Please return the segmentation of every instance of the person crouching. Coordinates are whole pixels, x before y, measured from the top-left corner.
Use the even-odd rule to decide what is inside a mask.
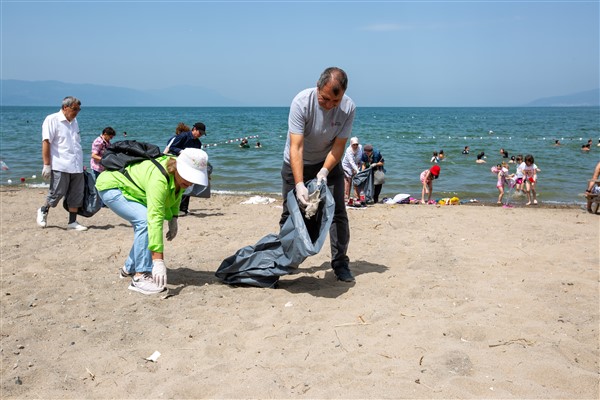
[[[126,169],[131,179],[119,171],[104,171],[98,178],[96,185],[102,200],[109,208],[132,225],[134,232],[134,241],[128,257],[119,272],[121,278],[132,277],[129,289],[147,295],[159,293],[166,289],[167,273],[163,255],[163,222],[168,220],[168,231],[165,236],[169,242],[174,239],[178,231],[177,218],[181,199],[185,189],[193,184],[208,185],[207,167],[208,163],[208,155],[202,149],[186,148],[176,157],[167,155],[159,157],[155,160],[166,170],[168,181],[158,166],[150,160],[127,166]]]

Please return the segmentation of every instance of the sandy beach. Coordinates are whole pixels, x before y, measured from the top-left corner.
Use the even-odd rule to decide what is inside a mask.
[[[91,229],[85,232],[66,231],[67,214],[62,207],[50,210],[47,229],[37,227],[34,213],[44,200],[46,189],[4,187],[1,191],[1,398],[138,398],[356,398],[494,398],[597,399],[599,395],[599,254],[600,218],[579,208],[518,207],[511,209],[479,204],[454,206],[380,205],[349,211],[352,238],[349,251],[355,284],[337,282],[329,266],[329,242],[319,254],[306,260],[295,274],[282,278],[278,289],[231,287],[220,283],[214,274],[223,259],[270,233],[277,233],[282,200],[269,204],[239,204],[249,197],[216,195],[209,199],[192,198],[189,209],[195,214],[180,218],[178,238],[166,244],[165,257],[169,273],[168,295],[146,296],[126,289],[129,282],[117,276],[132,243],[132,228],[107,208],[90,218],[78,218]],[[161,353],[156,361],[145,360],[156,351]]]

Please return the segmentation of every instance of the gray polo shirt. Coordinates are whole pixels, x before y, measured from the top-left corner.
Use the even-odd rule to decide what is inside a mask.
[[[286,144],[284,151],[284,162],[290,164],[290,133],[304,135],[303,161],[305,165],[312,165],[323,162],[331,149],[336,138],[347,138],[351,136],[355,110],[355,105],[351,98],[344,95],[340,104],[336,107],[328,111],[319,106],[318,102],[317,87],[303,90],[293,99],[290,109],[288,121],[288,132]]]

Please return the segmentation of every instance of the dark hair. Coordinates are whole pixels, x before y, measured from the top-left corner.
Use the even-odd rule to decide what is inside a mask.
[[[329,83],[333,81],[335,83],[332,89],[333,94],[337,96],[341,92],[345,92],[347,88],[348,82],[347,74],[340,68],[336,67],[329,67],[323,71],[317,83],[318,89],[322,89]]]
[[[534,163],[534,157],[531,155],[529,154],[525,156],[524,160],[525,162],[529,162]]]
[[[479,159],[483,158],[484,154],[485,156],[484,152],[482,152],[477,155],[477,159]]]
[[[102,134],[106,134],[110,136],[115,136],[116,134],[115,130],[110,126],[103,129]]]

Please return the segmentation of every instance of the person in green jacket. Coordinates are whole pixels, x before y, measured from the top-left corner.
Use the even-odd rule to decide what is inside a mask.
[[[193,184],[208,185],[208,176],[207,172],[208,156],[202,149],[188,148],[181,151],[178,157],[166,155],[156,159],[168,174],[168,181],[160,169],[150,160],[126,166],[130,179],[120,171],[106,171],[99,175],[96,185],[103,203],[118,215],[131,223],[134,231],[133,245],[123,267],[119,270],[121,278],[132,277],[129,289],[145,294],[156,294],[166,289],[167,279],[167,272],[163,256],[163,222],[168,220],[168,231],[165,236],[170,242],[177,234],[177,218],[182,195],[186,188]]]

